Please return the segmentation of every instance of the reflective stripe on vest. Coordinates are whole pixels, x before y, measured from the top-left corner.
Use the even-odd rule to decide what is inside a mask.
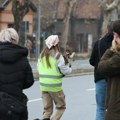
[[[51,63],[51,68],[48,68],[46,61],[46,58],[44,57],[39,61],[38,68],[39,75],[40,89],[43,91],[47,91],[56,92],[62,90],[62,82],[63,74],[58,71],[57,62],[57,61],[54,57],[50,56],[49,59],[50,65]]]
[[[40,83],[40,85],[48,87],[61,87],[62,85],[62,83],[56,84],[50,84]]]
[[[41,75],[40,73],[40,78],[47,78],[58,79],[63,77],[63,75],[56,76],[54,75]]]

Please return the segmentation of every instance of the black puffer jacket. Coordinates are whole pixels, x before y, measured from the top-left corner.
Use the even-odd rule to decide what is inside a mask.
[[[33,77],[32,70],[29,63],[27,58],[28,52],[29,51],[25,48],[11,43],[1,43],[0,41],[0,91],[4,91],[15,97],[21,101],[26,97],[23,93],[23,89],[24,89],[28,88],[33,85],[34,81]]]
[[[110,47],[112,43],[113,38],[113,34],[114,33],[110,32],[108,33],[102,38],[100,39],[102,40],[96,41],[96,43],[94,45],[91,55],[89,61],[92,66],[94,66],[94,74],[95,82],[105,78],[105,76],[101,73],[98,71],[97,66],[98,68],[98,64],[100,60],[100,59],[104,53],[109,47],[110,49]]]

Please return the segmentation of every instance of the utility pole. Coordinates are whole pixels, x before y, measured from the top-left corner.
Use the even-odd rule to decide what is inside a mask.
[[[27,22],[26,21],[24,22],[25,28],[25,43],[27,40]]]
[[[39,57],[40,51],[40,13],[41,15],[40,10],[40,0],[39,1],[39,3],[37,8],[38,10],[37,9],[38,17],[38,26],[37,33],[36,46],[36,51],[37,57]]]

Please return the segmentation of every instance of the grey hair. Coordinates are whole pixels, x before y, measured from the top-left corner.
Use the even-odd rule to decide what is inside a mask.
[[[19,38],[18,34],[14,28],[5,28],[7,29],[3,29],[0,33],[0,42],[12,42],[10,43],[18,44],[19,40]]]

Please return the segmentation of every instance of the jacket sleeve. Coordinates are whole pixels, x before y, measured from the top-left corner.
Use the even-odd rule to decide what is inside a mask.
[[[91,55],[89,61],[90,65],[95,66],[96,64],[96,53],[98,53],[97,47],[98,45],[98,40],[94,45]]]
[[[32,70],[30,65],[28,61],[27,62],[27,66],[25,72],[25,77],[23,89],[25,89],[31,87],[33,85],[34,81]]]
[[[111,76],[115,75],[120,74],[120,54],[116,52],[114,52],[109,49],[104,53],[104,54],[101,59],[98,65],[98,68],[100,72],[101,72],[106,76]]]
[[[57,61],[57,65],[61,73],[63,73],[65,75],[71,73],[72,70],[70,66],[69,68],[69,65],[65,65],[65,63],[64,59],[62,55],[60,55],[59,59]]]

